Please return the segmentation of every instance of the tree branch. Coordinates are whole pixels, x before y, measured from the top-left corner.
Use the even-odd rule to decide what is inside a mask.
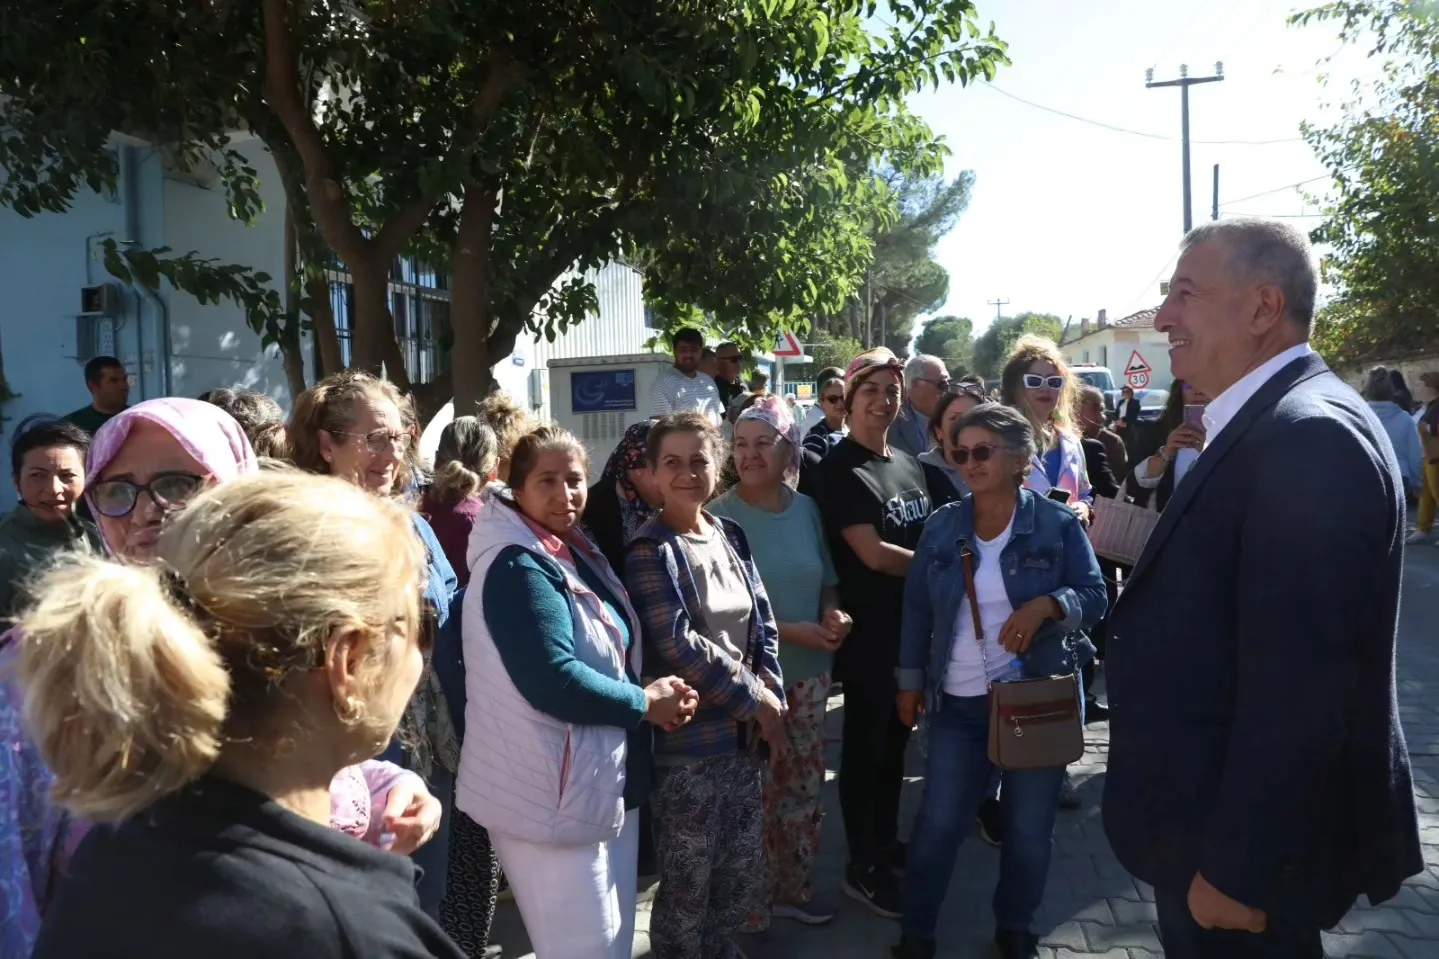
[[[283,125],[304,166],[306,190],[314,217],[331,245],[354,269],[371,258],[371,245],[356,226],[332,160],[311,114],[307,96],[302,96],[290,17],[291,7],[289,0],[263,0],[265,48],[264,98]]]
[[[487,124],[504,97],[521,76],[519,66],[503,48],[497,48],[491,57],[487,76],[479,92],[470,105],[465,123],[456,133],[449,152],[441,163],[445,166],[458,162],[472,152]],[[397,255],[413,235],[421,228],[440,199],[441,191],[424,191],[390,217],[375,237],[374,244],[382,258],[387,261]]]

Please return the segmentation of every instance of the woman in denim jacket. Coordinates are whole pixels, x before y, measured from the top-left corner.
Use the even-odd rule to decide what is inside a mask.
[[[906,580],[898,678],[900,719],[912,725],[921,711],[927,716],[928,738],[924,793],[911,841],[903,899],[902,940],[893,954],[900,959],[928,959],[935,955],[935,927],[960,845],[970,831],[993,769],[988,759],[988,685],[1022,662],[1025,676],[1075,673],[1095,652],[1084,632],[1103,617],[1107,600],[1105,584],[1086,535],[1074,512],[1023,487],[1036,448],[1033,428],[1022,414],[999,404],[983,404],[952,425],[949,452],[973,492],[935,512],[927,522]],[[1044,894],[1064,768],[1005,771],[1002,807],[1004,835],[999,883],[993,901],[997,928],[994,946],[1002,959],[1032,959],[1038,947],[1029,927]],[[983,647],[977,640],[966,594],[961,551],[973,552],[975,587],[984,635]]]

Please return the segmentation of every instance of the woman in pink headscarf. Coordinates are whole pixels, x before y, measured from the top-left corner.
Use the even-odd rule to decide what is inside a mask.
[[[151,561],[165,516],[184,506],[202,487],[258,471],[257,459],[241,427],[228,413],[208,403],[181,398],[162,398],[141,403],[115,416],[96,432],[89,451],[87,497],[106,550],[118,558],[140,563]],[[89,825],[69,818],[49,801],[51,777],[21,724],[21,694],[12,684],[10,665],[23,638],[14,629],[0,638],[0,955],[22,959],[30,953],[45,905],[65,865]],[[331,785],[331,826],[361,839],[405,854],[422,844],[438,825],[440,808],[419,778],[390,763],[371,762],[341,770]]]
[[[774,395],[761,396],[737,418],[732,441],[734,467],[739,482],[708,506],[710,513],[738,522],[746,537],[777,622],[779,659],[789,710],[784,722],[791,749],[772,765],[764,784],[765,848],[745,931],[762,937],[774,914],[813,924],[827,922],[835,915],[838,904],[826,895],[815,896],[811,886],[812,864],[819,845],[825,745],[824,722],[834,654],[851,630],[852,620],[840,607],[835,573],[817,503],[795,490],[800,468],[801,434],[786,404]],[[745,952],[755,950],[759,940],[752,940]]]

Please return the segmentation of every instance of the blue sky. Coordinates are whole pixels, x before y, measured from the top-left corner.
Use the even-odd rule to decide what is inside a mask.
[[[1326,173],[1298,132],[1300,120],[1321,120],[1346,87],[1340,80],[1366,76],[1378,68],[1357,50],[1341,48],[1332,26],[1288,27],[1291,0],[978,0],[981,18],[994,20],[998,34],[1009,43],[1013,66],[1000,70],[992,88],[951,86],[913,98],[911,106],[949,143],[949,174],[971,168],[978,177],[969,210],[937,249],[937,260],[950,271],[950,297],[939,313],[972,317],[979,331],[996,313],[989,300],[1006,299],[1005,316],[1029,310],[1078,319],[1106,308],[1113,319],[1159,303],[1159,280],[1169,278],[1182,229],[1180,95],[1177,89],[1145,89],[1145,69],[1154,66],[1157,80],[1171,79],[1186,62],[1191,76],[1209,75],[1222,60],[1226,80],[1190,89],[1194,222],[1210,219],[1213,163],[1220,163],[1220,212],[1294,217],[1315,212],[1296,189],[1279,189]],[[1103,123],[1173,139],[1158,139],[1104,129],[1019,102],[1004,94]],[[1327,89],[1318,84],[1318,60],[1339,53],[1325,70],[1337,77]],[[1291,140],[1265,146],[1200,142]],[[1318,220],[1295,218],[1295,224],[1311,228]],[[1325,189],[1323,178],[1305,189]]]

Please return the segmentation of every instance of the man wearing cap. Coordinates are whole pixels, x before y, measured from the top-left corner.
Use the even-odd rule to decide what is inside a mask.
[[[839,792],[850,857],[845,876],[844,891],[884,917],[897,918],[901,913],[894,870],[903,870],[904,848],[896,834],[906,746],[910,730],[897,717],[895,680],[904,579],[931,507],[922,468],[915,458],[891,446],[888,438],[903,399],[903,366],[890,350],[881,348],[857,356],[845,373],[845,405],[850,431],[818,466],[820,504],[837,572],[841,603],[853,618],[853,631],[836,655],[836,678],[844,684],[845,706]]]

